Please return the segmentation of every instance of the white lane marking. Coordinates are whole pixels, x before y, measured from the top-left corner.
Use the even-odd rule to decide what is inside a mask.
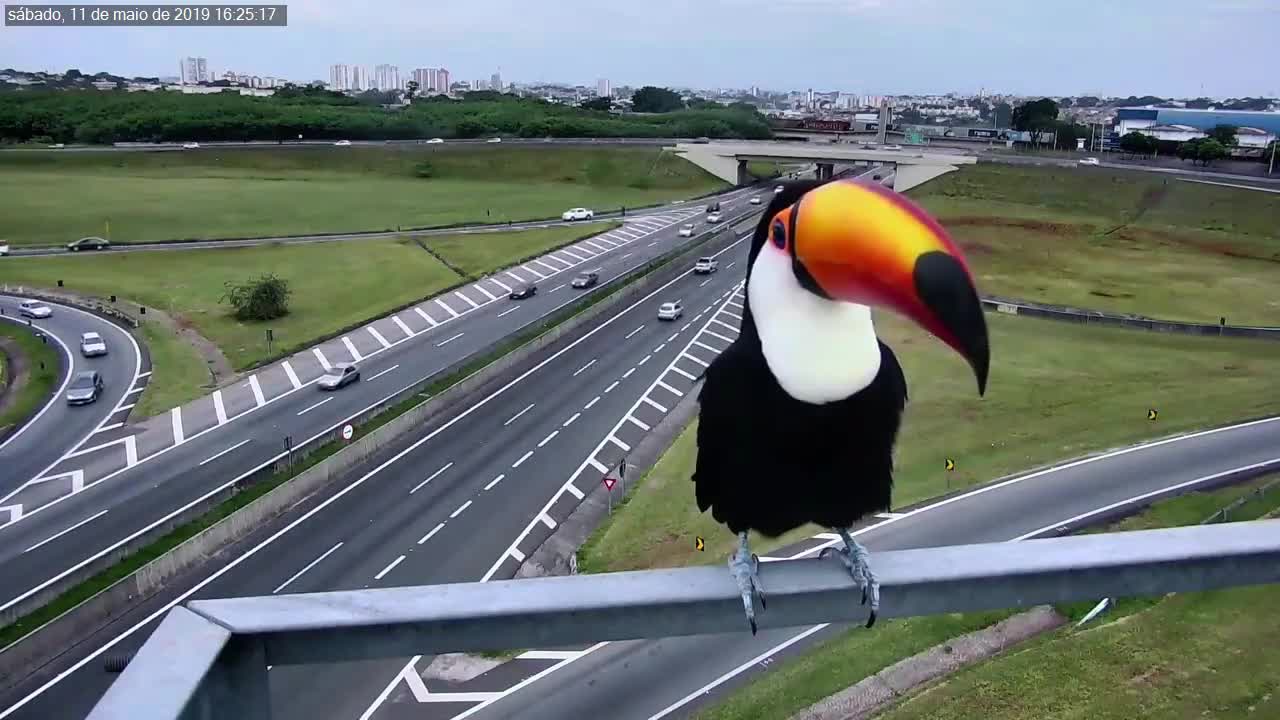
[[[78,492],[84,488],[84,474],[83,470],[77,469],[69,472],[39,477],[28,484],[32,485],[47,482],[64,478],[69,478],[71,482],[71,488],[73,493]]]
[[[677,333],[674,333],[666,340],[664,344],[669,343],[673,341],[678,337],[679,333],[680,332],[675,332]]]
[[[147,371],[145,372],[140,372],[136,374],[135,379],[139,379],[143,378],[148,377],[152,374],[152,371]]]
[[[364,359],[348,336],[344,336],[340,339],[352,357],[353,361],[359,362]]]
[[[630,257],[635,254],[633,253],[628,253],[621,256],[620,256],[619,260],[624,260],[629,257]]]
[[[726,267],[726,269],[731,269],[736,263],[736,261],[731,261]]]
[[[369,378],[368,380],[371,381],[376,379],[399,368],[399,363],[391,367],[377,373]]]
[[[693,361],[705,367],[709,367],[709,363],[706,362],[695,356],[687,352],[682,355],[682,357]]]
[[[574,495],[576,499],[581,500],[585,497],[585,494],[580,490],[572,483],[567,483],[564,487],[570,494]]]
[[[603,392],[608,393],[617,387],[620,383],[620,381],[615,381],[607,387]]]
[[[614,435],[611,434],[607,439],[612,442],[619,447],[624,451],[630,451],[631,447],[627,444],[619,439]]]
[[[503,427],[508,426],[524,414],[534,407],[535,403],[530,403],[529,405],[514,415],[505,422],[504,421]]]
[[[642,306],[691,273],[687,272],[676,277],[612,316],[587,333],[468,408],[387,460],[338,491],[241,555],[235,557],[205,578],[55,676],[0,713],[0,720],[10,716],[115,646],[262,550],[349,493],[359,488],[379,473],[532,375],[633,310]],[[259,470],[260,465],[214,489],[149,525],[124,538],[1,605],[0,612],[11,607],[79,569],[205,501]],[[390,692],[392,685],[362,717],[367,718]],[[9,524],[17,521],[22,515],[21,505],[7,507],[15,514]],[[581,499],[583,493],[571,484],[567,489]],[[741,239],[715,255],[730,251],[740,243]],[[1247,424],[1280,420],[1279,416]],[[285,456],[283,452],[268,461],[273,462]]]
[[[340,541],[328,550],[296,573],[272,591],[272,595],[278,593],[287,586],[341,547],[344,543]]]
[[[580,263],[595,256],[593,252],[577,247],[567,247],[561,250],[566,254],[572,257],[579,263]],[[581,256],[577,255],[581,252]]]
[[[533,275],[535,275],[537,279],[545,279],[547,276],[531,268],[526,265],[522,265],[519,269],[524,270],[528,272]]]
[[[120,422],[101,426],[92,432],[91,434],[95,434],[108,431],[122,427],[124,424],[123,422]],[[112,414],[114,414],[114,410]]]
[[[437,344],[437,347],[441,347],[463,336],[466,332],[460,332],[455,335]]]
[[[656,354],[662,351],[665,347],[667,343],[665,342],[660,344],[654,348],[653,353]]]
[[[473,309],[477,309],[481,306],[475,302],[465,295],[459,291],[455,291],[454,294],[470,305]]]
[[[474,288],[487,297],[489,301],[496,301],[498,298],[487,290],[481,285],[478,283],[472,286]]]
[[[123,444],[125,448],[126,458],[126,467],[130,468],[138,464],[138,459],[136,445],[136,440],[135,436],[131,435],[123,439]]]
[[[560,284],[550,290],[549,293],[553,293],[567,286],[564,284]]]
[[[722,325],[736,333],[740,332],[738,327],[722,321],[718,319],[713,318],[712,322]]]
[[[287,360],[281,362],[281,367],[287,376],[294,390],[302,388],[302,384],[289,361]]]
[[[526,557],[523,552],[518,549],[520,548],[514,548],[511,553],[512,557],[513,557],[519,562],[523,562]]]
[[[661,412],[664,413],[668,412],[668,408],[660,404],[648,397],[647,393],[642,399],[642,401],[650,405]]]
[[[690,328],[693,323],[691,320],[690,322],[686,322],[685,325],[677,332],[683,332]]]
[[[27,548],[24,553],[32,551],[69,533],[107,513],[109,511],[105,509],[57,533]]]
[[[589,245],[602,253],[610,250],[612,248],[605,247],[598,244],[591,240],[587,240],[584,244]]]
[[[636,371],[637,367],[634,366],[628,370],[622,375],[622,379],[627,379],[632,374]]]
[[[744,318],[742,316],[726,309],[721,311],[728,316],[738,319],[740,321]]]
[[[184,434],[180,407],[175,407],[171,409],[171,422],[174,445],[181,445],[184,441]]]
[[[517,659],[528,660],[566,660],[575,658],[585,651],[567,651],[545,650],[529,650],[516,657]]]
[[[371,325],[367,327],[368,331],[383,348],[390,348],[392,344],[374,327]]]
[[[691,381],[696,381],[697,378],[692,374],[685,371],[677,366],[673,365],[671,368],[671,370],[683,376]]]
[[[519,283],[523,283],[527,282],[527,280],[518,275],[514,274],[513,270],[505,271],[507,275],[511,277]]]
[[[553,275],[559,272],[565,268],[558,268],[560,267],[553,266],[539,259],[531,261],[549,270],[551,275]]]
[[[683,397],[684,393],[681,391],[668,384],[664,380],[659,379],[656,383],[656,385],[674,394],[679,397]]]
[[[1280,189],[1271,189],[1258,186],[1232,183],[1207,181],[1203,180],[1184,178],[1177,178],[1182,181],[1211,185],[1215,185],[1236,188],[1273,193],[1280,193]]]
[[[247,438],[213,455],[198,463],[198,466],[202,466],[219,458],[229,453],[250,442],[252,438]]]
[[[556,521],[549,516],[543,512],[538,518],[544,525],[550,529],[554,530],[557,526]],[[523,659],[529,659],[528,657]]]
[[[437,524],[434,528],[422,537],[417,543],[419,545],[423,544],[442,529],[443,529],[446,523],[442,522]]]
[[[646,432],[652,429],[650,426],[636,418],[632,415],[628,415],[626,420],[628,420]]]
[[[577,255],[569,251],[570,249],[567,248],[560,251],[563,255],[568,257],[569,267],[573,267],[583,262],[586,258]],[[584,255],[591,256],[584,252]],[[556,258],[560,260],[564,258]]]
[[[659,244],[660,241],[655,241],[650,243],[646,246],[650,247],[653,247]]]
[[[313,353],[324,370],[327,371],[333,369],[331,364],[324,355],[319,347],[312,348]]]
[[[646,326],[643,324],[638,327],[626,335],[624,339],[629,339],[636,334],[642,330]]]
[[[514,468],[518,468],[522,464],[530,457],[532,456],[533,452],[532,450],[526,452],[511,466]]]
[[[703,287],[711,282],[712,280],[713,279],[709,278],[698,285],[700,286],[698,287]]]
[[[576,412],[567,420],[563,423],[562,427],[567,427],[580,417],[581,413],[580,412]]]
[[[705,329],[704,332],[708,335],[715,337],[724,341],[731,344],[735,341],[733,340],[735,339],[729,338],[714,331],[709,329]],[[715,322],[714,317],[711,322]]]
[[[440,323],[435,320],[420,307],[415,307],[414,310],[419,316],[429,323],[430,327],[437,327]]]
[[[593,359],[573,373],[574,378],[589,368],[597,362],[597,359]]]
[[[434,300],[434,303],[446,311],[452,318],[456,318],[460,316],[460,314],[452,309],[451,307],[444,303],[441,299],[438,298]]]
[[[537,444],[538,449],[544,446],[558,435],[559,430],[553,430],[550,434]]]
[[[493,282],[503,289],[504,292],[509,293],[512,291],[512,288],[496,278],[497,277],[493,277],[488,279]]]
[[[498,315],[498,317],[502,317],[513,312],[514,312],[521,307],[517,305],[510,309],[503,312]]]
[[[600,400],[602,396],[596,396],[584,406],[584,410],[588,410]]]
[[[138,393],[145,389],[145,386],[141,386],[139,387],[135,387],[126,392],[126,396],[136,393]]]
[[[113,414],[133,408],[135,406],[134,402],[129,404],[121,405],[114,410],[113,409]]]
[[[892,519],[898,517],[902,515],[902,513],[878,513],[874,515],[875,518],[880,519]]]
[[[730,301],[728,304],[734,307],[740,308],[740,309],[744,307],[743,304],[735,301]]]
[[[594,453],[586,462],[598,471],[602,473],[608,473],[610,469],[602,463],[596,460]]]
[[[547,668],[523,680],[499,695],[511,694],[519,691],[549,674],[570,664],[608,644],[603,642],[595,645],[583,651],[577,656]],[[453,717],[452,720],[463,720],[479,712],[500,698],[494,698],[485,701]],[[366,714],[361,716],[360,720],[368,720],[374,710],[379,707],[394,686],[396,681],[393,681],[386,691],[374,704]],[[422,658],[418,656],[414,661]]]
[[[410,490],[410,494],[412,494],[446,471],[455,464],[451,461],[440,468],[416,486]]]
[[[698,340],[694,340],[693,344],[698,346],[711,352],[717,355],[721,352],[721,350]]]
[[[329,402],[335,398],[331,396],[312,405],[296,413],[297,416],[300,416]]]
[[[472,500],[468,500],[449,515],[450,519],[456,518],[470,506],[471,506],[473,502]]]
[[[499,474],[492,480],[484,486],[484,490],[490,490],[499,483],[505,478],[505,474]]]
[[[380,580],[402,562],[403,562],[406,556],[405,555],[401,555],[393,561],[379,572],[374,578],[375,581]]]
[[[393,315],[392,320],[401,330],[407,337],[413,337],[415,334],[407,324],[397,315]]]
[[[260,407],[266,403],[266,401],[256,375],[250,375],[248,382],[255,399],[256,405]]]

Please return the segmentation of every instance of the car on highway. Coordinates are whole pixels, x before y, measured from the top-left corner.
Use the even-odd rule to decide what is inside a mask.
[[[887,144],[882,147],[883,150],[902,150],[901,146],[896,144]]]
[[[597,272],[587,272],[578,275],[572,280],[571,285],[573,288],[580,289],[588,288],[598,284],[599,276]]]
[[[100,237],[92,236],[85,237],[67,244],[68,251],[77,252],[83,250],[104,250],[110,247],[110,241]]]
[[[706,213],[718,213],[721,209],[719,201],[714,201],[706,206]]]
[[[105,341],[98,332],[87,332],[82,334],[80,342],[80,346],[81,352],[84,357],[94,357],[108,354],[108,350]]]
[[[678,235],[682,237],[692,237],[695,227],[694,223],[685,223],[678,231]]]
[[[783,190],[783,186],[781,185],[776,185],[774,189],[774,193],[777,194],[782,192]]]
[[[573,208],[562,213],[562,221],[584,220],[593,219],[594,215],[593,211],[589,209],[580,207],[578,208]]]
[[[722,218],[721,214],[718,212],[713,212],[707,215],[706,220],[709,223],[719,223]]]
[[[536,284],[532,283],[525,283],[514,288],[509,295],[509,299],[514,300],[526,299],[536,294],[537,288]]]
[[[1087,157],[1079,160],[1077,164],[1084,166],[1098,166],[1099,162],[1098,158],[1094,157]]]
[[[183,144],[183,149],[197,149],[201,146],[195,142],[188,142]]]
[[[340,362],[333,365],[331,369],[317,381],[317,388],[322,391],[339,389],[360,379],[360,371],[354,363]]]
[[[749,199],[749,204],[754,205],[760,205],[762,201],[759,196],[754,196]]]
[[[657,316],[659,320],[668,321],[672,321],[680,318],[683,314],[683,307],[681,301],[677,300],[676,301],[664,302],[659,308]]]
[[[101,374],[95,370],[78,372],[70,382],[66,394],[67,405],[79,405],[90,404],[97,400],[103,389],[104,385]]]
[[[4,242],[0,242],[0,258],[8,255],[10,251],[10,247],[8,243]]]
[[[445,141],[441,138],[433,138],[427,141],[427,144],[441,144]]]
[[[694,274],[709,274],[718,271],[718,261],[710,257],[702,257],[697,260],[694,267]]]
[[[490,143],[499,143],[503,140],[499,137],[494,137],[489,139],[485,142]]]
[[[351,142],[348,140],[339,140],[334,143],[335,146],[342,147],[347,147],[351,146]]]
[[[19,311],[22,316],[37,319],[44,319],[52,316],[52,310],[49,306],[38,300],[28,300],[22,302],[19,307]]]

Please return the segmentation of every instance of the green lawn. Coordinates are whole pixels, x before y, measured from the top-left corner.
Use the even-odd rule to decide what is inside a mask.
[[[1267,638],[1280,639],[1280,629],[1262,609],[1280,599],[1280,588],[1275,587],[1186,595],[1163,600],[1146,598],[1122,599],[1119,613],[1113,609],[1080,632],[1069,626],[1029,641],[1006,656],[961,672],[878,717],[887,720],[966,718],[1000,720],[1040,720],[1044,718],[1190,718],[1258,694],[1241,693],[1243,673],[1219,678],[1224,669],[1220,658],[1199,655],[1210,645],[1234,654],[1233,641],[1250,622],[1268,625]],[[1011,610],[887,620],[883,630],[851,629],[778,666],[727,698],[696,715],[696,720],[761,720],[787,717],[903,659],[957,636],[987,627],[1012,614]],[[1158,503],[1138,515],[1096,532],[1121,531],[1195,524],[1238,497],[1269,480],[1261,479],[1236,487],[1191,494]],[[1184,682],[1194,674],[1224,684],[1202,705],[1189,707],[1163,703],[1169,681]],[[1236,519],[1254,519],[1280,504],[1280,491],[1274,491],[1241,509]],[[1273,649],[1258,653],[1250,659],[1280,670],[1280,644],[1272,640]],[[1202,685],[1181,688],[1180,695],[1204,697]],[[1128,610],[1157,607],[1118,623]],[[1164,645],[1178,630],[1190,640]],[[1254,685],[1276,690],[1275,671],[1269,680]],[[1077,617],[1097,603],[1087,602]],[[1247,717],[1230,713],[1210,717]],[[1229,657],[1237,667],[1246,663]],[[1131,681],[1119,686],[1117,677]]]
[[[23,421],[35,412],[47,401],[58,381],[58,358],[53,344],[42,343],[28,328],[6,321],[0,321],[0,336],[16,344],[25,357],[28,368],[27,380],[21,388],[15,388],[16,395],[6,409],[0,412],[0,431]],[[0,354],[0,387],[6,387],[16,379],[12,376],[14,366]],[[42,362],[45,369],[39,368]]]
[[[1280,325],[1280,300],[1273,291],[1280,260],[1280,198],[1270,194],[1187,183],[1146,173],[1090,168],[1071,169],[979,164],[951,173],[907,193],[940,218],[967,252],[982,292],[1167,319],[1214,323],[1224,316],[1232,324]]]
[[[384,314],[392,309],[429,296],[463,279],[410,238],[303,244],[278,244],[239,248],[23,258],[0,265],[0,282],[52,287],[61,279],[69,291],[98,296],[116,295],[168,312],[178,324],[188,324],[219,347],[237,371],[308,346],[317,339]],[[433,238],[423,241],[453,264],[477,275],[602,230],[595,224],[533,230]],[[142,418],[202,395],[210,376],[202,359],[185,341],[151,322],[143,326],[155,369],[135,415]],[[239,281],[273,272],[291,282],[290,315],[269,323],[242,323],[232,318],[225,303],[219,303],[226,281]],[[270,356],[267,352],[265,328],[275,331]]]
[[[281,150],[230,150],[209,148],[190,152],[71,153],[0,153],[0,236],[15,245],[64,243],[86,235],[108,236],[116,243],[198,238],[215,238],[382,230],[470,222],[494,222],[552,216],[577,205],[606,210],[667,202],[721,189],[727,185],[683,159],[655,148],[465,148],[444,146],[316,148]]]
[[[1258,340],[1223,340],[1071,325],[988,313],[993,358],[986,398],[978,398],[971,371],[953,351],[893,315],[878,316],[878,333],[896,351],[908,380],[910,397],[896,455],[894,506],[900,507],[1036,465],[1162,435],[1280,411],[1280,398],[1273,392],[1275,364],[1280,360],[1280,344]],[[628,507],[595,533],[579,558],[582,566],[592,572],[722,562],[732,549],[734,537],[707,514],[698,513],[690,478],[695,451],[691,426],[629,501]],[[774,545],[821,530],[804,527]],[[694,551],[695,534],[706,538],[706,553]],[[1159,409],[1157,422],[1146,421],[1147,408]],[[942,468],[948,456],[958,463],[950,474]]]

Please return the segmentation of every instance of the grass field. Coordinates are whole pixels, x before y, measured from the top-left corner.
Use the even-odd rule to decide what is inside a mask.
[[[315,148],[278,150],[228,150],[212,148],[186,152],[74,153],[0,153],[0,236],[15,245],[65,243],[86,235],[108,236],[117,243],[179,239],[242,237],[383,230],[469,222],[493,222],[555,216],[568,207],[587,206],[601,211],[668,202],[725,188],[724,183],[685,160],[655,148],[468,148],[443,146]]]
[[[988,314],[993,358],[986,398],[978,398],[971,371],[953,351],[894,316],[878,316],[878,334],[895,350],[908,380],[910,398],[896,452],[894,507],[900,507],[1036,465],[1157,436],[1280,411],[1280,397],[1271,391],[1280,344],[1257,340],[1233,341],[1081,326]],[[594,534],[579,557],[581,567],[592,572],[721,562],[733,548],[734,537],[707,514],[698,514],[691,475],[695,449],[692,425],[629,499],[627,508]],[[775,542],[774,546],[822,530],[804,528]],[[694,535],[706,538],[706,552],[694,550]],[[1159,409],[1158,422],[1146,421],[1147,408]],[[958,464],[954,473],[942,469],[948,456]],[[769,546],[757,539],[761,553]]]
[[[1269,625],[1267,637],[1280,637],[1280,627],[1265,619],[1263,603],[1280,601],[1280,590],[1274,587],[1177,596],[1169,599],[1129,598],[1080,632],[1069,626],[1035,639],[1003,656],[959,673],[877,717],[885,720],[960,718],[1003,720],[1034,720],[1064,718],[1194,718],[1205,709],[1210,717],[1266,717],[1270,715],[1214,714],[1224,705],[1261,697],[1261,693],[1240,692],[1245,683],[1220,677],[1222,657],[1198,655],[1205,645],[1235,653],[1224,645],[1239,637],[1241,621]],[[698,720],[759,720],[785,718],[897,662],[957,636],[992,625],[1013,612],[1001,611],[889,620],[883,631],[869,632],[859,627],[849,630],[782,664],[694,717]],[[1166,500],[1114,526],[1095,528],[1098,533],[1196,524],[1238,497],[1270,480],[1263,478],[1243,485]],[[1280,504],[1280,492],[1273,491],[1260,501],[1241,508],[1234,518],[1252,520]],[[1224,685],[1206,695],[1202,682],[1175,690],[1168,683],[1181,683],[1194,674]],[[1265,649],[1251,657],[1265,668],[1280,668],[1280,651]],[[1164,703],[1167,691],[1208,701],[1192,707]],[[1184,639],[1169,648],[1159,644],[1180,630]],[[1268,679],[1271,693],[1277,687],[1274,670]],[[1132,610],[1153,607],[1132,618]],[[1147,635],[1152,626],[1162,628],[1159,633]],[[1089,601],[1076,617],[1096,604]],[[1245,664],[1236,658],[1226,658],[1237,666]]]
[[[965,249],[976,271],[981,292],[1168,319],[1215,323],[1223,316],[1232,324],[1280,325],[1280,299],[1274,292],[1274,279],[1280,272],[1280,197],[1271,194],[1188,183],[1149,173],[1092,168],[1069,169],[981,164],[951,173],[908,193],[939,218]]]
[[[6,321],[0,321],[0,336],[17,345],[25,357],[28,365],[27,380],[21,388],[13,388],[16,394],[4,410],[0,412],[0,431],[25,420],[47,401],[58,381],[58,358],[53,344],[44,344],[31,332],[22,326]],[[0,356],[0,387],[6,387],[15,380],[13,364]],[[42,362],[45,369],[39,369]]]
[[[168,312],[177,323],[189,325],[217,345],[237,370],[307,346],[317,338],[379,316],[393,308],[428,296],[463,279],[411,239],[393,239],[306,244],[277,244],[243,248],[110,254],[95,256],[23,258],[0,266],[0,281],[53,288],[61,278],[67,291],[99,296],[114,294]],[[607,225],[592,225],[432,238],[424,241],[451,264],[478,274],[605,229]],[[205,364],[184,341],[167,331],[148,323],[145,337],[153,357],[154,373],[136,411],[141,418],[204,394],[200,387],[210,379]],[[290,315],[266,324],[236,322],[221,300],[225,281],[242,281],[272,271],[291,283]],[[269,357],[264,334],[267,327],[273,328],[274,338]]]

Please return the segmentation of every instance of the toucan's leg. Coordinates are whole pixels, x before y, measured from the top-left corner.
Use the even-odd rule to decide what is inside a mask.
[[[741,592],[745,611],[753,636],[757,631],[753,599],[758,596],[762,610],[766,609],[766,597],[761,583],[758,576],[759,560],[750,550],[748,546],[748,532],[740,532],[739,536],[740,542],[738,550],[729,559],[728,564],[732,574]]]
[[[866,605],[870,597],[870,611],[866,628],[874,626],[879,606],[879,584],[869,564],[869,551],[852,537],[847,529],[836,528],[846,547],[840,549],[826,548],[820,553],[820,557],[828,557],[833,554],[837,555],[849,571],[852,577],[862,590],[862,603]]]

